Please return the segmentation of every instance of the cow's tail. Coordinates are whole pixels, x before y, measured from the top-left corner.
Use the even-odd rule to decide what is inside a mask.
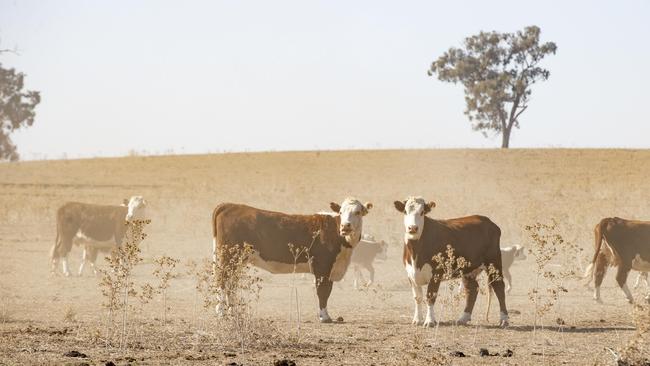
[[[603,230],[604,232],[604,227],[607,223],[607,219],[602,219],[596,226],[594,230],[595,239],[594,246],[595,251],[591,262],[586,269],[584,274],[582,278],[590,278],[588,284],[593,276],[596,262],[601,249],[604,237]]]
[[[218,253],[218,228],[217,230],[218,225],[217,220],[218,216],[225,208],[226,204],[218,204],[214,209],[212,213],[212,217],[211,221],[212,225],[213,243],[212,244],[213,274],[216,274],[217,267]]]

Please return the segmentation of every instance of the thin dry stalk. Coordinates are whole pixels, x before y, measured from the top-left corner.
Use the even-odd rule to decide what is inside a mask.
[[[157,278],[159,282],[156,289],[157,293],[162,295],[163,307],[163,325],[167,325],[167,291],[170,286],[171,280],[178,277],[178,274],[174,272],[176,266],[181,260],[166,256],[162,256],[162,257],[154,259],[154,263],[156,267],[152,274]]]

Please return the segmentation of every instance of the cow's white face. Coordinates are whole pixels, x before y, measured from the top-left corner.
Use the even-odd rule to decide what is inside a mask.
[[[136,219],[137,220],[143,220],[147,218],[146,212],[147,204],[146,200],[141,196],[132,196],[127,203],[125,199],[125,205],[127,206],[128,210],[126,217],[126,220],[129,221]]]
[[[523,246],[519,245],[514,245],[515,249],[514,260],[526,260],[527,258],[525,253],[525,249]]]
[[[339,234],[347,239],[354,238],[355,243],[360,239],[362,230],[363,218],[373,206],[371,203],[362,204],[360,201],[352,198],[346,198],[341,205],[340,205],[331,201],[330,206],[333,211],[339,214],[340,218]]]
[[[424,226],[424,218],[426,214],[428,214],[435,205],[433,201],[427,203],[422,197],[410,197],[404,201],[395,201],[394,204],[396,209],[404,214],[403,218],[405,230],[405,240],[418,240],[421,236]]]

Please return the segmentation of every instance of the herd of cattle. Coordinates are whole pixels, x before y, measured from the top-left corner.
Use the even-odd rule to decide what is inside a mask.
[[[248,262],[271,273],[310,273],[314,275],[319,306],[319,320],[325,323],[332,322],[327,310],[327,305],[334,281],[341,281],[350,265],[355,269],[355,288],[362,267],[370,273],[370,283],[374,278],[373,259],[386,259],[387,244],[362,233],[363,220],[374,205],[347,197],[341,204],[330,203],[331,212],[303,215],[288,214],[264,210],[241,204],[226,203],[216,206],[212,215],[213,259],[218,278],[224,278],[236,250],[247,244],[251,250],[247,258]],[[508,292],[512,282],[509,270],[514,261],[526,259],[523,246],[500,248],[501,229],[487,217],[478,215],[443,220],[433,219],[427,216],[435,206],[435,202],[426,202],[422,197],[410,197],[406,200],[394,202],[395,209],[402,215],[404,224],[403,263],[413,294],[415,308],[412,323],[431,327],[435,322],[434,306],[444,270],[434,261],[434,257],[451,247],[457,257],[465,257],[466,265],[459,274],[466,297],[465,307],[457,323],[464,324],[469,323],[478,292],[477,276],[489,267],[496,270],[487,271],[489,285],[500,305],[500,326],[509,324],[504,279],[508,280]],[[53,273],[60,259],[64,275],[69,276],[67,257],[74,243],[83,247],[83,257],[79,272],[80,276],[87,261],[96,273],[95,262],[99,251],[108,252],[123,243],[128,233],[127,223],[132,220],[146,218],[147,201],[141,196],[133,196],[119,206],[98,205],[74,202],[67,203],[59,208],[56,215],[57,233],[50,255]],[[643,274],[647,285],[647,273],[650,269],[650,222],[627,220],[615,217],[602,219],[595,228],[595,253],[585,275],[595,281],[594,299],[600,301],[600,287],[608,266],[617,266],[616,280],[629,301],[634,301],[626,282],[630,270],[640,271],[637,286]],[[222,282],[219,314],[230,303],[230,295]]]

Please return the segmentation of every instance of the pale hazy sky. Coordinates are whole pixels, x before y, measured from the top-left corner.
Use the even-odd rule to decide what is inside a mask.
[[[452,46],[460,46],[464,38],[482,30],[515,31],[534,24],[542,28],[542,41],[556,41],[558,54],[547,57],[544,66],[551,70],[551,80],[534,86],[532,100],[511,140],[512,147],[650,147],[650,92],[650,1],[378,1],[143,1],[22,1],[0,0],[0,48],[17,46],[21,55],[2,54],[0,62],[26,73],[28,87],[43,92],[34,126],[13,135],[23,158],[56,157],[124,156],[130,149],[160,153],[170,149],[181,152],[380,148],[499,147],[501,139],[473,132],[464,114],[463,87],[441,82],[425,74],[431,61]]]

